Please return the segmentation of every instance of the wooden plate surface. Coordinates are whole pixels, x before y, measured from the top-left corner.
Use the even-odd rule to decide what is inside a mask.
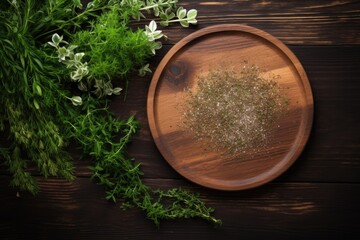
[[[202,29],[184,38],[173,47],[162,60],[154,74],[148,93],[147,112],[150,129],[155,142],[162,155],[172,167],[184,177],[198,184],[215,189],[228,190],[240,190],[255,187],[271,181],[285,171],[297,159],[304,148],[310,133],[313,117],[313,99],[309,82],[303,67],[293,53],[279,40],[264,31],[247,26],[232,24],[223,24]],[[232,156],[228,156],[215,151],[204,148],[202,143],[194,139],[191,133],[181,127],[182,112],[178,109],[185,99],[184,89],[195,87],[198,75],[208,72],[211,67],[226,63],[234,67],[243,65],[244,61],[256,65],[272,74],[279,75],[278,83],[281,88],[286,90],[286,97],[290,100],[285,116],[280,119],[270,141],[264,146]]]

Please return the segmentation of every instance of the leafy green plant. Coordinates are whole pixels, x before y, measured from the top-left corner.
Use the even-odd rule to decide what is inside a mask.
[[[107,108],[99,109],[90,104],[87,110],[87,114],[79,116],[72,122],[66,122],[71,126],[67,133],[68,137],[75,139],[83,146],[84,152],[92,156],[96,163],[89,168],[93,173],[91,178],[106,188],[106,199],[115,202],[121,196],[125,201],[121,207],[126,208],[135,206],[145,211],[146,215],[150,219],[157,225],[164,219],[168,219],[198,217],[203,218],[218,224],[220,221],[212,216],[213,209],[206,207],[204,203],[199,199],[198,195],[192,194],[185,190],[177,188],[166,191],[154,190],[144,184],[141,178],[142,174],[139,164],[135,165],[133,161],[129,160],[125,152],[125,147],[130,140],[132,135],[135,134],[139,126],[133,116],[125,120],[117,120],[114,115],[108,113]],[[117,143],[114,139],[120,134],[121,138]],[[95,101],[92,97],[85,102],[91,102]]]
[[[121,87],[113,87],[114,79],[118,77],[127,84],[129,72],[138,71],[142,75],[150,71],[147,61],[161,45],[156,41],[164,36],[157,28],[156,22],[151,22],[145,29],[131,30],[128,25],[132,19],[145,16],[140,12],[148,10],[157,14],[175,8],[175,1],[156,1],[125,0],[121,1],[90,1],[85,8],[79,0],[62,0],[50,1],[18,0],[18,1],[0,1],[0,79],[1,83],[0,94],[0,131],[7,136],[9,144],[5,146],[0,146],[0,158],[8,168],[12,176],[11,185],[21,190],[29,191],[35,195],[38,191],[38,186],[29,169],[34,166],[45,178],[54,176],[71,180],[75,178],[72,158],[67,149],[69,142],[75,142],[82,148],[84,155],[94,160],[94,165],[89,167],[93,172],[92,179],[106,188],[106,199],[113,201],[123,198],[123,207],[135,206],[144,211],[149,219],[158,225],[162,219],[199,217],[215,223],[220,222],[211,215],[213,210],[205,206],[198,196],[181,189],[173,189],[166,191],[154,190],[144,184],[141,177],[140,165],[135,165],[126,153],[126,146],[139,127],[133,116],[122,121],[109,111],[106,96],[120,93]],[[74,83],[82,90],[81,95],[73,87]]]
[[[164,13],[163,12],[160,16],[162,20],[160,24],[163,26],[167,26],[171,23],[176,22],[180,22],[180,24],[184,27],[189,27],[190,24],[196,24],[197,22],[196,18],[197,16],[197,10],[193,9],[192,9],[187,12],[187,10],[182,7],[179,7],[176,12],[176,15],[173,13],[168,14]]]
[[[77,98],[72,98],[66,88],[61,89],[53,66],[45,63],[45,53],[37,45],[32,35],[35,20],[41,19],[36,12],[32,11],[38,7],[34,1],[14,2],[2,3],[0,15],[0,44],[1,52],[0,56],[1,66],[0,74],[1,88],[0,101],[3,109],[0,117],[3,127],[9,130],[8,138],[11,143],[9,147],[2,147],[0,153],[13,177],[11,182],[12,186],[35,193],[38,189],[36,182],[27,169],[31,164],[36,165],[40,173],[46,177],[53,176],[63,177],[69,180],[74,179],[74,170],[70,155],[65,151],[66,141],[59,131],[62,116],[68,109],[69,100],[79,102]]]
[[[144,65],[146,60],[151,56],[154,48],[153,42],[148,40],[147,36],[141,28],[136,31],[130,31],[128,26],[123,23],[120,17],[120,13],[118,9],[115,8],[101,15],[96,22],[94,22],[89,30],[78,31],[73,37],[72,44],[78,46],[79,51],[86,53],[84,57],[89,67],[89,75],[86,79],[85,86],[81,85],[81,89],[90,89],[95,86],[94,92],[99,98],[114,93],[118,93],[117,88],[113,88],[112,80],[116,78],[125,79],[130,72],[136,71]]]

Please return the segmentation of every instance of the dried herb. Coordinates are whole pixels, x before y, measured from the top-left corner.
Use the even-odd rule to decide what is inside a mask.
[[[212,70],[206,75],[199,76],[195,89],[187,89],[187,99],[183,108],[183,117],[184,127],[194,134],[196,139],[208,142],[211,146],[220,151],[230,154],[238,153],[257,146],[265,144],[271,130],[284,109],[285,101],[276,80],[277,76],[265,76],[258,66],[245,64],[241,69],[233,69],[225,68]]]

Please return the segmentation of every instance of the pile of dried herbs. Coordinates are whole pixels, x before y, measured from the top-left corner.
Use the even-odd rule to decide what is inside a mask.
[[[148,11],[161,19],[161,25],[167,25],[172,22],[179,22],[184,26],[196,23],[196,10],[187,11],[177,7],[175,0],[94,0],[83,6],[80,0],[9,0],[0,2],[0,82],[0,129],[2,136],[6,135],[9,144],[0,147],[0,161],[7,166],[12,176],[11,185],[20,190],[28,191],[34,194],[39,191],[36,181],[28,169],[35,165],[39,173],[46,178],[54,176],[73,180],[75,177],[72,157],[67,151],[67,146],[73,141],[81,146],[84,154],[91,157],[94,163],[91,167],[93,179],[106,188],[106,199],[114,201],[121,198],[125,201],[124,206],[136,206],[145,212],[148,218],[158,225],[162,219],[198,217],[214,222],[219,223],[211,214],[213,210],[205,206],[198,196],[181,189],[173,189],[166,191],[153,190],[144,184],[141,179],[142,171],[126,154],[125,147],[139,127],[133,116],[123,120],[119,119],[109,111],[107,96],[122,93],[121,82],[114,82],[115,76],[126,85],[128,74],[137,70],[142,75],[150,71],[147,61],[161,46],[156,40],[164,36],[153,21],[143,29],[132,30],[128,27],[130,22],[144,17],[142,12]]]
[[[193,134],[196,139],[207,143],[212,149],[229,154],[234,154],[245,151],[265,144],[274,125],[284,111],[285,99],[276,80],[279,76],[266,76],[258,66],[254,65],[245,64],[240,68],[229,68],[213,69],[205,75],[199,76],[195,89],[187,89],[186,94],[187,98],[182,109],[183,126]]]

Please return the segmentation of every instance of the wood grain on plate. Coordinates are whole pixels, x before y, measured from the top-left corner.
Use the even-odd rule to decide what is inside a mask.
[[[153,77],[149,90],[147,108],[150,129],[155,142],[161,153],[173,168],[185,177],[194,182],[207,187],[225,190],[238,190],[256,187],[272,180],[285,171],[298,157],[306,144],[311,129],[313,114],[313,100],[310,85],[305,72],[295,55],[279,40],[267,33],[252,27],[234,24],[225,24],[206,28],[196,32],[183,39],[170,50],[160,63]],[[235,68],[243,66],[244,61],[258,66],[271,74],[280,75],[278,82],[285,95],[289,100],[285,116],[281,118],[272,132],[271,141],[264,147],[257,149],[252,149],[234,156],[228,156],[215,151],[204,148],[202,142],[194,140],[193,135],[181,127],[182,112],[178,109],[185,101],[184,89],[195,87],[198,76],[209,71],[209,69],[220,65],[227,65]]]

